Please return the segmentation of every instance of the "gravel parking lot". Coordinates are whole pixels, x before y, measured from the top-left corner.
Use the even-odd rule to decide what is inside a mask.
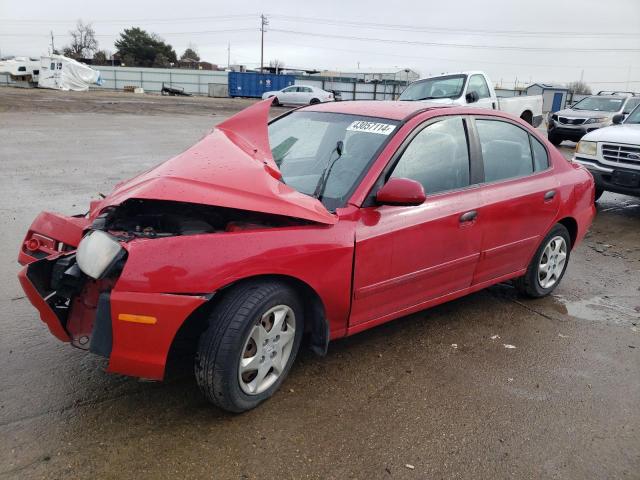
[[[252,102],[248,100],[144,96],[99,92],[80,93],[0,88],[0,223],[5,241],[0,263],[0,478],[108,478],[317,479],[546,478],[579,479],[640,478],[640,199],[604,193],[592,231],[572,256],[567,274],[554,296],[538,300],[521,299],[509,285],[500,285],[331,344],[326,359],[303,352],[280,392],[258,409],[237,417],[206,405],[190,375],[176,375],[163,383],[151,383],[103,373],[104,361],[58,342],[40,321],[18,285],[16,257],[22,237],[35,215],[43,209],[79,214],[99,192],[107,193],[115,183],[181,152],[227,116]]]

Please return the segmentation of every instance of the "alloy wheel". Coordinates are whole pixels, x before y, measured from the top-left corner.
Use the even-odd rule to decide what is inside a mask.
[[[553,287],[559,280],[563,272],[567,257],[567,244],[565,240],[562,236],[554,236],[546,245],[541,255],[538,267],[538,281],[541,287],[545,289]]]
[[[252,328],[244,345],[238,368],[238,377],[241,389],[248,395],[256,395],[262,393],[274,384],[282,374],[286,367],[293,347],[295,335],[295,315],[293,309],[286,305],[278,305],[267,310]]]

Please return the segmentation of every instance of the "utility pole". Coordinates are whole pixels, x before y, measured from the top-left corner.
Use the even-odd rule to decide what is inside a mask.
[[[269,24],[268,21],[267,17],[263,14],[261,14],[261,54],[260,69],[261,73],[263,73],[264,63],[264,39],[265,27]]]
[[[228,52],[227,59],[227,69],[230,70],[230,40],[228,43],[227,54]]]
[[[51,54],[53,55],[55,52],[54,40],[54,36],[53,31],[50,31],[51,39]]]

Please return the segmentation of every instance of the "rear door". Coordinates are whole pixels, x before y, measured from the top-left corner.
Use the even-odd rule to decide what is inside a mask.
[[[350,323],[350,327],[367,324],[372,325],[398,316],[412,308],[434,299],[465,290],[470,286],[481,249],[481,220],[473,215],[479,203],[479,192],[474,186],[476,174],[470,163],[470,149],[467,119],[459,116],[450,116],[430,121],[417,128],[401,146],[397,155],[392,159],[380,184],[392,177],[410,178],[423,184],[427,195],[426,202],[418,206],[370,206],[361,208],[361,217],[356,228],[356,240],[354,274],[354,293]]]
[[[484,116],[476,116],[474,123],[481,150],[484,172],[484,183],[480,189],[483,233],[482,251],[473,283],[475,284],[493,281],[520,271],[526,268],[533,254],[556,217],[560,203],[557,180],[549,163],[549,154],[544,145],[519,124],[503,118]]]

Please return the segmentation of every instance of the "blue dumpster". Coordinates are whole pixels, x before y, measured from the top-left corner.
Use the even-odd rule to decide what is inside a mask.
[[[249,72],[228,72],[228,89],[230,97],[252,97],[261,98],[263,93],[267,91],[279,90],[295,83],[295,76],[291,75],[285,75],[265,74]]]

